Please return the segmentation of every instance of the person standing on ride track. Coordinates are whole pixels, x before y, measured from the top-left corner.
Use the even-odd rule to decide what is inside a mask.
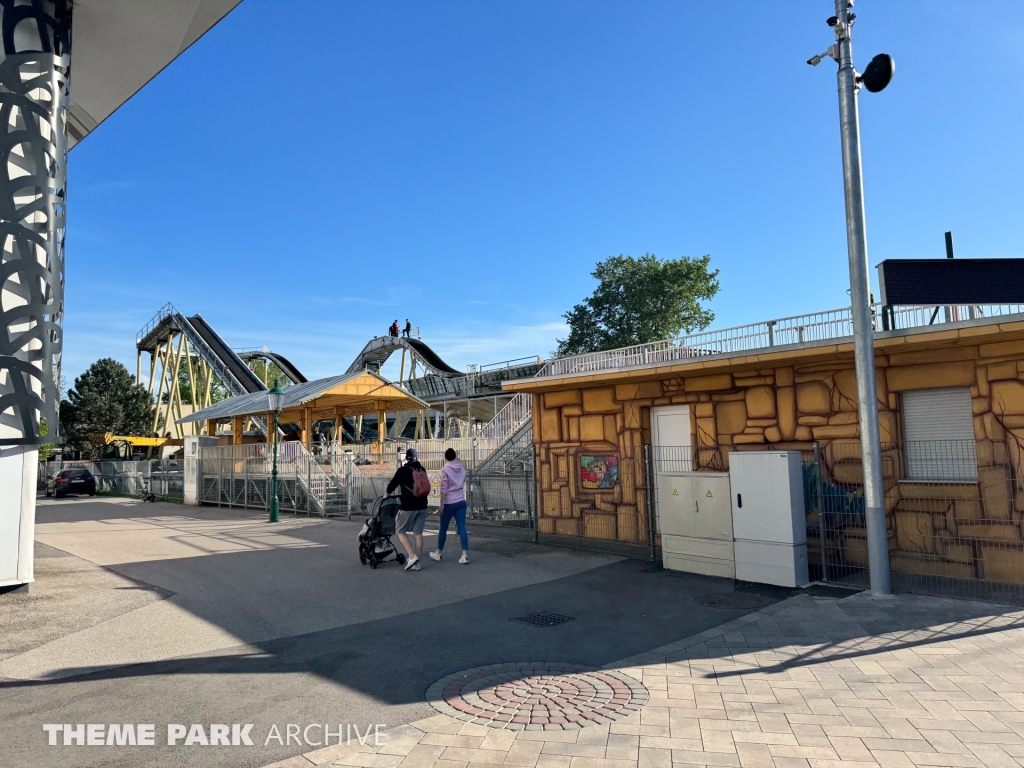
[[[385,500],[396,490],[400,488],[400,510],[396,525],[396,536],[409,556],[404,570],[421,570],[420,559],[423,547],[423,532],[427,516],[427,508],[430,489],[429,477],[419,461],[417,451],[410,447],[406,452],[406,460],[404,465],[398,469],[386,489]]]
[[[465,489],[466,471],[457,458],[457,452],[449,447],[445,453],[446,464],[442,470],[440,494],[441,507],[437,549],[429,553],[430,558],[436,561],[441,561],[450,522],[455,519],[463,556],[457,561],[461,564],[468,564],[468,538],[466,526],[467,503],[465,497]]]

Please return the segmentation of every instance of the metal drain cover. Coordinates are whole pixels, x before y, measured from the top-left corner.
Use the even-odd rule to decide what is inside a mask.
[[[537,627],[552,627],[572,621],[574,617],[570,617],[544,611],[533,613],[525,617],[513,618],[512,621],[528,624]]]
[[[771,604],[773,600],[758,594],[742,592],[710,594],[698,598],[698,602],[703,606],[715,608],[744,609],[750,609],[764,607]]]

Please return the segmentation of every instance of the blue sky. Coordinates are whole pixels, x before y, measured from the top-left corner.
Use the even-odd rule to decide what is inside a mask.
[[[311,377],[341,373],[369,338],[408,316],[438,352],[456,367],[550,352],[564,332],[560,315],[591,292],[594,263],[612,254],[711,255],[723,288],[712,304],[716,328],[847,305],[848,284],[834,64],[808,67],[805,60],[830,45],[830,0],[750,1],[373,2],[244,0],[238,8],[73,151],[69,168],[65,369],[70,381],[99,357],[115,357],[134,369],[134,333],[168,300],[187,314],[200,312],[233,347],[271,345]],[[1019,137],[1024,110],[1024,25],[1017,0],[859,0],[854,42],[859,67],[881,50],[896,57],[897,75],[886,92],[860,96],[870,259],[943,256],[943,232],[952,229],[958,257],[1024,256],[1024,160]]]

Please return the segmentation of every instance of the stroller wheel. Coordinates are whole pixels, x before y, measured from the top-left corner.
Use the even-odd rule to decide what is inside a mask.
[[[396,559],[399,565],[404,565],[407,559],[405,555],[401,553],[396,553]]]
[[[378,565],[378,560],[374,557],[372,555],[369,561],[370,564],[372,569],[376,569]]]
[[[361,552],[359,558],[362,565],[366,565],[367,561],[366,557]]]

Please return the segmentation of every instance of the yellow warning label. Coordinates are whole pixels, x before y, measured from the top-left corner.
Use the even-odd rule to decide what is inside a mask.
[[[709,489],[706,495],[708,497],[714,498],[713,497],[712,493]]]
[[[672,495],[674,496],[678,496],[678,490],[674,489]]]

